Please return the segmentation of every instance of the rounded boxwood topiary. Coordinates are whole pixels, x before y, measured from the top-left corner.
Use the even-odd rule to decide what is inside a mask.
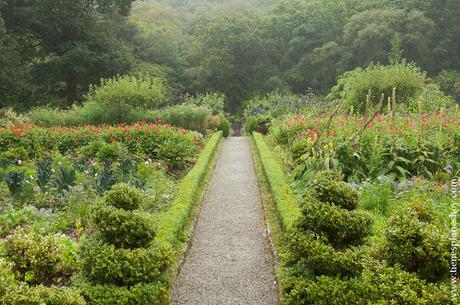
[[[39,305],[47,304],[52,305],[83,305],[87,304],[83,297],[80,295],[80,291],[74,288],[52,286],[48,287],[42,285],[36,286],[31,286],[21,285],[17,289],[9,291],[5,294],[0,296],[0,304],[16,304]]]
[[[122,248],[135,248],[147,246],[153,239],[155,235],[154,226],[152,220],[146,213],[139,211],[127,211],[106,205],[105,203],[99,203],[96,207],[93,216],[93,220],[100,234],[106,242],[111,243]]]
[[[327,241],[336,248],[342,248],[348,246],[362,243],[363,239],[371,233],[373,221],[372,217],[368,212],[359,210],[351,211],[332,205],[328,203],[324,203],[311,199],[301,207],[303,216],[299,222],[299,226],[304,230],[309,230],[313,231],[317,234],[327,236]]]
[[[173,256],[170,247],[163,244],[155,244],[147,248],[127,249],[118,248],[111,244],[107,243],[96,237],[90,237],[83,241],[80,248],[82,260],[82,271],[86,278],[96,283],[105,284],[114,284],[120,286],[131,286],[140,283],[154,282],[160,280],[163,273],[170,264]]]
[[[380,251],[385,259],[392,265],[399,265],[405,270],[411,272],[415,272],[425,279],[431,281],[439,281],[449,278],[450,249],[450,245],[448,233],[442,231],[431,222],[432,216],[427,203],[417,201],[413,201],[407,208],[403,208],[388,220],[387,225],[384,230],[384,237]]]
[[[119,183],[121,184],[114,185],[110,191],[104,196],[104,200],[106,204],[121,209],[128,211],[133,211],[131,210],[139,209],[142,205],[144,199],[144,195],[141,191],[130,185],[125,183]]]
[[[343,176],[336,172],[332,171],[324,171],[318,173],[308,185],[310,189],[309,194],[315,198],[322,202],[328,202],[348,210],[352,210],[357,208],[359,201],[359,195],[357,190],[347,183],[343,182]]]
[[[146,284],[144,283],[137,284],[131,287],[111,285],[101,285],[97,284],[95,285],[88,283],[81,288],[83,294],[90,304],[105,305],[155,305],[166,304],[168,300],[167,288],[166,284],[159,282]]]
[[[316,275],[335,275],[339,274],[349,276],[358,276],[363,270],[362,260],[366,255],[365,247],[351,247],[341,250],[337,250],[327,242],[327,239],[316,236],[313,232],[299,232],[295,230],[288,233],[287,237],[290,253],[295,256],[296,260],[303,263]]]

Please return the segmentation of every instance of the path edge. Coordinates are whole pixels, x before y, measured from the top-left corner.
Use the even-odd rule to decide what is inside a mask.
[[[262,134],[254,132],[250,138],[250,143],[253,157],[254,165],[260,191],[260,202],[262,206],[264,219],[267,232],[269,246],[274,258],[275,270],[275,274],[277,282],[277,292],[279,304],[283,304],[283,289],[282,280],[280,276],[283,266],[283,258],[287,250],[284,238],[284,233],[292,228],[296,220],[300,215],[300,207],[295,197],[290,189],[289,180],[279,157],[273,154],[272,150],[268,146]]]
[[[158,232],[156,240],[171,245],[174,251],[173,263],[170,267],[167,273],[167,277],[170,282],[168,289],[168,304],[170,303],[172,295],[173,282],[180,269],[187,251],[190,246],[190,238],[193,233],[195,225],[196,217],[198,213],[210,178],[216,163],[218,153],[222,144],[223,135],[222,131],[218,131],[211,137],[203,150],[194,166],[178,185],[175,194],[176,198],[173,202],[170,207],[160,218],[161,220],[158,225]]]

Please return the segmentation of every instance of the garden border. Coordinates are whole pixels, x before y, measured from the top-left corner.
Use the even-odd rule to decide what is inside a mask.
[[[288,178],[286,174],[283,166],[276,157],[275,157],[265,141],[262,134],[253,131],[253,137],[255,145],[256,151],[260,159],[261,166],[268,185],[269,189],[272,194],[282,231],[282,233],[292,228],[297,220],[301,215],[300,207],[290,187]]]
[[[177,187],[175,194],[175,198],[169,209],[159,216],[158,232],[155,240],[168,243],[173,247],[175,254],[174,262],[168,273],[168,277],[172,282],[179,270],[181,263],[189,245],[188,241],[193,231],[195,217],[198,211],[210,177],[214,167],[219,149],[222,142],[223,135],[223,131],[217,131],[210,139],[201,153],[196,164],[182,180]],[[173,291],[170,289],[169,294]]]

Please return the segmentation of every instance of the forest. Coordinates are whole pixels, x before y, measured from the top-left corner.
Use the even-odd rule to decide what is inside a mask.
[[[163,79],[169,87],[168,103],[178,103],[186,94],[194,95],[211,91],[225,94],[227,112],[241,112],[244,101],[251,97],[275,91],[302,94],[309,92],[321,95],[328,93],[342,74],[358,67],[404,61],[414,63],[448,95],[459,98],[460,13],[460,2],[453,0],[409,0],[350,0],[312,1],[296,0],[270,1],[132,1],[126,0],[100,1],[15,1],[1,0],[0,5],[1,18],[0,23],[0,105],[23,112],[39,106],[66,108],[82,103],[91,85],[99,85],[101,78],[110,78],[116,75],[147,75]]]

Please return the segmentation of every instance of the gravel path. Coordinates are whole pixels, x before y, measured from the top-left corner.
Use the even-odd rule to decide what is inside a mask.
[[[248,139],[244,137],[234,137],[225,139],[217,160],[216,166],[212,175],[196,225],[191,247],[188,252],[181,270],[174,283],[173,304],[220,305],[277,305],[275,276],[264,236],[265,231],[259,205],[259,191],[254,170]]]

